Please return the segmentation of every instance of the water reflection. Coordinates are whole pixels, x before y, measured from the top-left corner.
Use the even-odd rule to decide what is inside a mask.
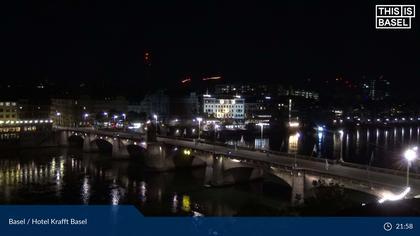
[[[397,129],[395,126],[394,131],[393,139],[394,141],[394,145],[396,145],[397,139]]]
[[[292,154],[296,154],[298,151],[299,145],[300,133],[298,132],[295,133],[289,136],[288,141],[288,153]]]
[[[81,197],[84,204],[88,204],[89,202],[90,196],[90,192],[91,186],[90,188],[89,180],[87,176],[85,176],[83,180],[83,182],[81,192]]]
[[[356,155],[360,155],[360,133],[359,129],[357,129],[356,134]]]
[[[11,154],[0,157],[0,203],[5,204],[107,204],[111,205],[130,204],[137,206],[145,215],[236,215],[243,211],[251,211],[256,215],[261,214],[260,209],[272,209],[271,212],[275,212],[281,206],[287,206],[290,202],[290,188],[283,186],[277,191],[285,196],[272,195],[271,187],[264,187],[266,182],[260,181],[224,188],[204,188],[206,169],[202,168],[186,171],[181,171],[162,173],[147,172],[142,169],[142,163],[137,161],[112,161],[98,154],[83,154],[76,151],[55,150],[53,151],[39,151],[20,154]],[[249,210],[249,205],[255,206]]]
[[[318,131],[318,141],[316,146],[314,146],[314,151],[317,155],[317,157],[321,157],[323,149],[322,150],[322,145],[324,140],[323,139],[324,135],[322,130]]]
[[[255,138],[255,142],[254,147],[257,149],[265,150],[269,150],[269,139],[267,138]]]
[[[178,195],[176,194],[175,193],[172,199],[172,209],[171,207],[172,213],[177,213],[178,209]]]
[[[140,187],[140,192],[139,196],[142,203],[146,202],[147,198],[146,194],[147,190],[146,187],[146,183],[143,181],[141,181],[140,184],[139,189]]]

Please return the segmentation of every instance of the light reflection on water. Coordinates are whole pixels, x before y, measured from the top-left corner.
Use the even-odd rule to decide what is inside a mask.
[[[273,187],[261,181],[223,188],[208,188],[204,187],[205,168],[159,173],[148,172],[141,169],[142,164],[137,161],[115,161],[97,154],[83,154],[76,150],[71,151],[58,149],[53,151],[46,150],[32,151],[25,153],[13,153],[0,156],[0,204],[106,204],[111,205],[132,204],[141,209],[145,215],[234,215],[250,211],[255,215],[264,214],[262,209],[270,209],[270,212],[276,212],[290,203],[290,188],[282,185]]]

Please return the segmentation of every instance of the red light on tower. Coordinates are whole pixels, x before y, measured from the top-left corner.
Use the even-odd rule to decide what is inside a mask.
[[[145,52],[144,55],[144,60],[146,65],[151,66],[151,56],[149,52]]]

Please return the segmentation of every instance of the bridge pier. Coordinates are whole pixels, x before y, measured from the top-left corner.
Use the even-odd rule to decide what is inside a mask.
[[[212,171],[206,169],[206,173],[212,177],[210,182],[212,186],[224,186],[233,184],[243,182],[254,180],[262,177],[264,173],[262,169],[258,168],[251,167],[242,163],[238,160],[228,158],[222,155],[214,155],[213,160]]]
[[[269,173],[270,173],[280,179],[286,183],[290,186],[292,190],[291,197],[291,201],[292,205],[298,205],[304,203],[305,194],[306,186],[305,188],[306,180],[306,176],[304,171],[303,170],[299,170],[287,168],[284,168],[270,167]]]
[[[171,153],[166,150],[165,145],[155,142],[151,143],[147,143],[147,149],[144,161],[145,164],[148,168],[159,171],[164,171],[169,170],[175,168],[175,164],[174,163],[173,158],[168,158],[168,155]]]
[[[112,156],[116,158],[127,158],[130,156],[128,151],[127,149],[127,145],[125,145],[123,141],[119,138],[113,138],[112,141]]]
[[[212,155],[206,152],[202,152],[188,148],[179,148],[175,146],[157,142],[147,143],[147,149],[145,157],[145,165],[149,168],[158,171],[164,171],[171,170],[177,168],[186,168],[204,166],[209,165],[206,163],[212,163]]]
[[[292,173],[292,194],[291,198],[292,205],[299,205],[303,203],[304,203],[305,193],[305,172],[300,170],[294,170]]]
[[[99,149],[95,141],[94,140],[96,139],[95,136],[91,135],[92,134],[88,134],[84,137],[83,142],[83,152],[95,152],[99,150]]]
[[[62,131],[58,133],[58,145],[61,146],[65,147],[69,146],[69,139],[68,141],[69,135],[69,131]]]

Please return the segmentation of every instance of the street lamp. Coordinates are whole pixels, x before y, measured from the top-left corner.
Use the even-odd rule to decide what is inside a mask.
[[[344,131],[342,130],[337,131],[339,132],[340,136],[340,162],[343,162],[343,141]]]
[[[408,188],[409,186],[409,169],[411,162],[415,160],[417,157],[417,151],[416,153],[417,148],[415,147],[416,148],[407,149],[404,153],[404,157],[407,161],[407,173],[406,182]]]
[[[112,118],[113,116],[114,124],[114,128],[117,128],[117,123],[118,115],[113,115]]]
[[[159,115],[155,114],[153,116],[155,120],[155,133],[157,136],[158,124],[158,116]]]
[[[56,112],[56,116],[58,117],[58,123],[57,121],[58,125],[62,125],[61,114],[60,112]]]
[[[201,121],[204,120],[200,117],[197,117],[196,119],[198,122],[198,140],[200,140],[201,126]]]

